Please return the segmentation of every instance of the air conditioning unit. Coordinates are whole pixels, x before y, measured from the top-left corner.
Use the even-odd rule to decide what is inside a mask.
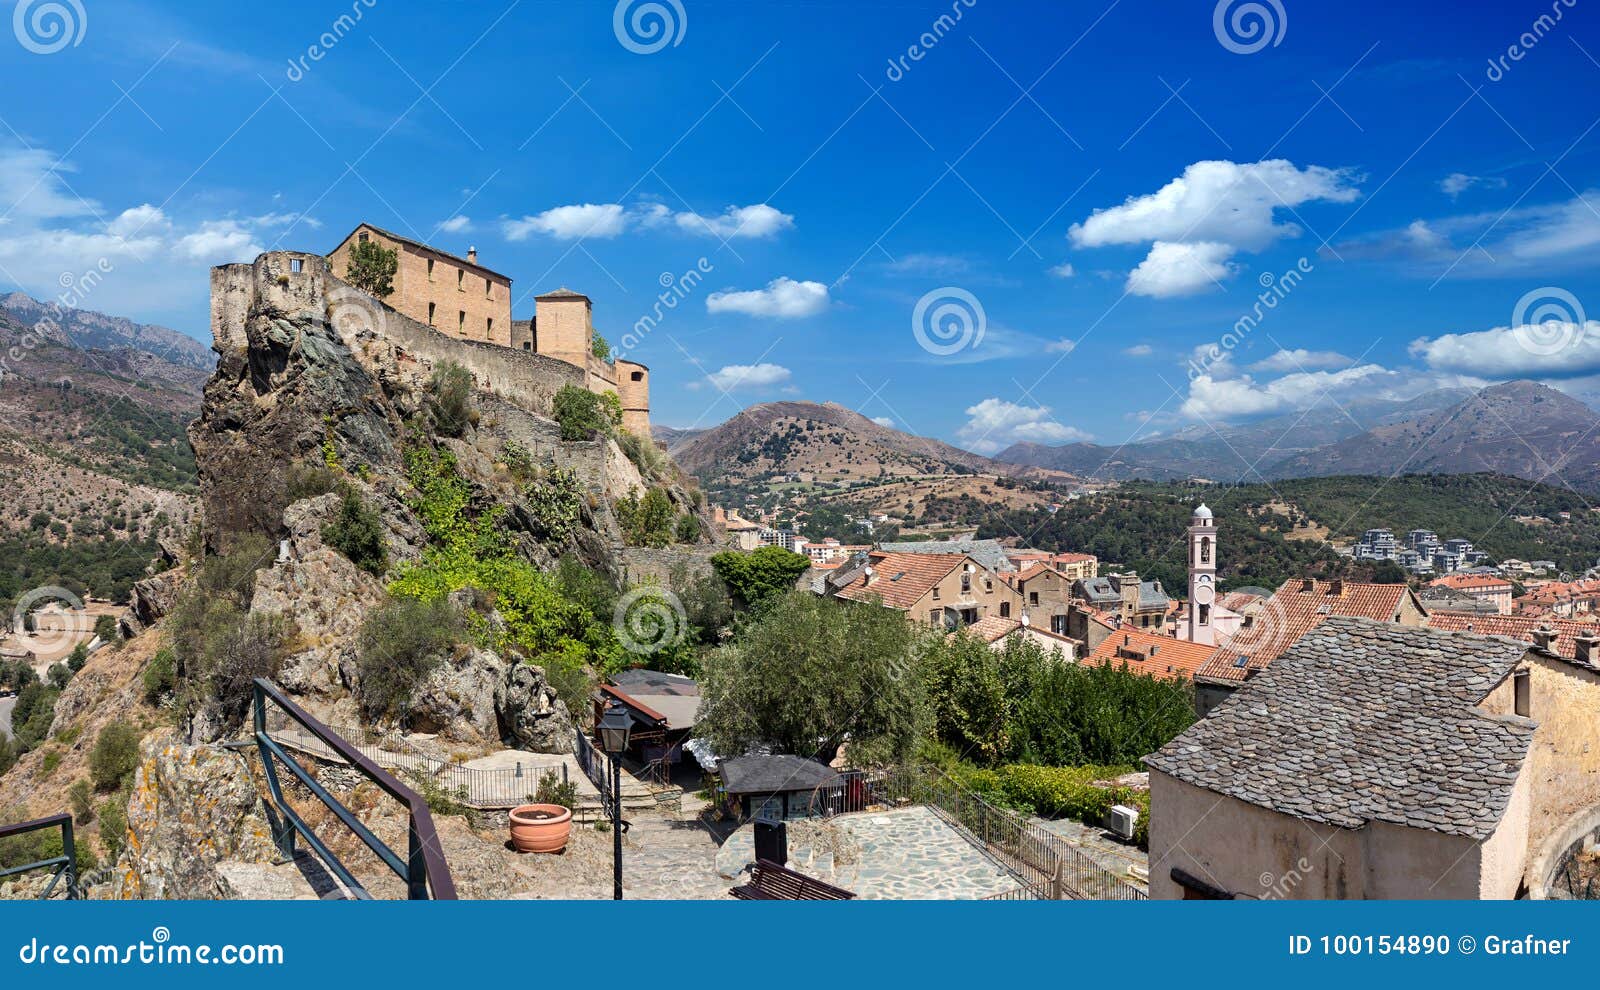
[[[1107,821],[1108,830],[1123,840],[1131,841],[1134,836],[1136,827],[1139,817],[1139,810],[1133,807],[1121,805],[1114,805],[1110,810]]]

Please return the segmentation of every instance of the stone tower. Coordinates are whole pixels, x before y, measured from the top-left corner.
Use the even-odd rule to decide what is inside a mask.
[[[1189,530],[1189,608],[1183,638],[1196,643],[1215,645],[1216,636],[1213,620],[1216,594],[1215,579],[1217,551],[1216,530],[1212,511],[1203,504],[1195,508]]]

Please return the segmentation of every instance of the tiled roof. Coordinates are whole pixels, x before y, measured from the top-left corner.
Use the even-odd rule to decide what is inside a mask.
[[[978,540],[912,541],[882,543],[878,547],[879,551],[887,553],[970,556],[979,565],[997,572],[1014,570],[1015,566],[1007,555],[1005,549],[996,539]]]
[[[1519,642],[1336,616],[1299,641],[1251,683],[1145,761],[1149,767],[1199,787],[1298,818],[1354,829],[1374,820],[1481,840],[1495,832],[1533,738],[1534,724],[1524,718],[1492,716],[1474,707],[1515,668],[1527,649]]]
[[[1468,574],[1449,574],[1431,581],[1429,585],[1447,587],[1461,591],[1496,589],[1510,590],[1511,586],[1510,582],[1502,578]]]
[[[1232,612],[1240,612],[1254,602],[1262,600],[1262,596],[1251,592],[1238,591],[1221,594],[1216,603],[1222,608]]]
[[[366,227],[382,236],[401,243],[437,254],[448,259],[462,267],[472,269],[504,280],[508,285],[511,281],[510,277],[465,258],[418,240],[376,226],[370,223],[363,222],[353,229],[340,243],[341,245],[362,228]]]
[[[1393,623],[1409,590],[1406,585],[1318,581],[1295,579],[1285,582],[1253,616],[1250,623],[1225,638],[1195,676],[1203,680],[1232,684],[1241,683],[1285,652],[1304,635],[1332,616],[1352,616]]]
[[[903,610],[910,609],[941,580],[966,562],[966,558],[940,554],[900,553],[872,553],[869,563],[874,572],[869,586],[867,574],[862,573],[836,591],[836,597],[857,601],[866,601],[878,598],[886,606]]]
[[[1533,643],[1533,631],[1545,625],[1558,633],[1552,648],[1561,657],[1572,659],[1576,654],[1575,639],[1580,636],[1600,636],[1600,625],[1553,617],[1486,614],[1468,612],[1434,611],[1427,617],[1427,625],[1431,628],[1489,636],[1499,636]]]
[[[1126,627],[1106,637],[1084,662],[1126,664],[1133,672],[1166,678],[1192,679],[1196,671],[1211,653],[1213,647]]]
[[[965,628],[967,632],[982,639],[987,643],[993,644],[1021,628],[1021,624],[1019,620],[991,615],[987,615]]]

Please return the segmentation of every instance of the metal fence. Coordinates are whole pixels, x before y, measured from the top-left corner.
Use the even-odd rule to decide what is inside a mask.
[[[1145,900],[1148,895],[1037,822],[1015,812],[997,807],[934,767],[910,767],[884,771],[856,771],[844,773],[842,782],[820,789],[814,797],[816,813],[826,816],[862,811],[872,807],[924,805],[932,809],[976,845],[990,853],[1026,886],[1034,897],[1048,899]]]
[[[72,818],[69,814],[62,813],[39,819],[0,826],[0,840],[54,829],[59,831],[62,851],[59,855],[11,867],[0,869],[0,879],[35,871],[51,870],[51,878],[38,899],[50,899],[61,879],[66,878],[64,892],[67,899],[77,899],[80,892]]]

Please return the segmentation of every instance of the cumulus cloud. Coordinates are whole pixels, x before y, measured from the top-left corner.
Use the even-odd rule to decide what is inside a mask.
[[[1189,393],[1181,409],[1183,415],[1208,421],[1250,417],[1308,408],[1325,395],[1335,395],[1356,388],[1366,389],[1374,379],[1393,375],[1390,371],[1376,364],[1368,364],[1336,371],[1297,372],[1261,383],[1248,374],[1228,379],[1208,372],[1191,379]]]
[[[1436,277],[1446,271],[1465,276],[1499,275],[1529,271],[1547,274],[1556,265],[1571,267],[1589,264],[1600,245],[1600,191],[1589,190],[1567,200],[1504,211],[1493,211],[1416,220],[1402,228],[1380,231],[1336,245],[1334,249],[1344,259],[1391,260],[1416,264],[1427,277]]]
[[[471,231],[473,227],[472,222],[469,217],[462,215],[455,215],[439,224],[438,229],[443,232],[450,233],[462,233]]]
[[[1233,274],[1226,260],[1241,251],[1259,251],[1279,239],[1299,235],[1299,225],[1275,218],[1277,209],[1292,209],[1310,201],[1351,202],[1359,195],[1356,176],[1345,170],[1316,166],[1299,168],[1284,159],[1242,164],[1229,161],[1196,161],[1155,193],[1131,197],[1119,206],[1099,209],[1069,229],[1069,238],[1078,248],[1152,243],[1150,255],[1129,275],[1127,289],[1134,294],[1161,297],[1190,294]]]
[[[673,229],[692,234],[715,236],[725,240],[769,238],[794,225],[794,217],[765,204],[730,206],[720,215],[703,215],[692,211],[676,212],[659,203],[649,203],[630,208],[618,203],[561,206],[519,219],[503,219],[500,225],[508,240],[521,241],[537,233],[563,240],[583,238],[614,238],[629,229]]]
[[[872,417],[871,422],[886,428],[895,428],[895,420],[891,417],[883,416],[885,417]]]
[[[1440,180],[1439,185],[1442,192],[1454,199],[1470,188],[1478,187],[1498,189],[1507,187],[1507,180],[1502,177],[1487,177],[1455,172]]]
[[[1354,362],[1350,358],[1335,351],[1314,351],[1302,348],[1280,349],[1268,357],[1249,366],[1251,370],[1276,373],[1321,370],[1351,366]]]
[[[1227,261],[1235,251],[1231,245],[1215,242],[1181,243],[1158,241],[1153,244],[1149,254],[1128,276],[1126,287],[1131,294],[1155,298],[1166,298],[1193,294],[1218,284],[1232,274],[1235,267]]]
[[[571,240],[581,238],[612,238],[621,234],[626,225],[624,208],[619,204],[583,204],[557,207],[538,214],[501,222],[504,235],[510,241],[523,241],[538,232],[561,240]]]
[[[1153,346],[1146,344],[1136,344],[1123,350],[1124,354],[1131,357],[1144,357],[1149,356],[1154,353]]]
[[[1581,324],[1571,321],[1557,321],[1536,325],[1498,327],[1483,331],[1448,334],[1434,338],[1420,338],[1410,343],[1410,353],[1433,369],[1500,379],[1525,376],[1576,377],[1600,372],[1600,322],[1589,320]]]
[[[1044,348],[1047,353],[1058,353],[1069,354],[1075,350],[1077,346],[1077,341],[1069,338],[1062,338],[1047,343]]]
[[[1048,273],[1057,278],[1065,279],[1074,277],[1076,273],[1073,265],[1069,262],[1064,262],[1048,269]]]
[[[1091,435],[1082,430],[1053,420],[1049,406],[1025,406],[992,396],[965,410],[970,420],[957,431],[957,438],[968,449],[981,454],[992,454],[1014,443],[1025,442],[1060,444],[1090,440]]]
[[[753,365],[728,365],[706,377],[713,385],[724,391],[730,391],[741,388],[768,388],[788,382],[792,373],[786,368],[772,363],[760,363]]]
[[[761,289],[739,291],[725,290],[710,294],[706,301],[707,311],[713,313],[737,313],[761,317],[784,318],[798,318],[816,315],[829,306],[829,289],[824,283],[813,281],[797,281],[784,276],[773,280]]]
[[[235,220],[204,221],[198,230],[178,238],[173,247],[179,255],[195,261],[217,264],[231,261],[252,259],[265,249],[256,241],[254,234],[240,222]]]

